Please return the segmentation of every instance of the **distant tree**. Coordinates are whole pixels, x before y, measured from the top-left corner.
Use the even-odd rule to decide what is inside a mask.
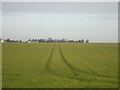
[[[81,40],[78,41],[81,43]]]
[[[28,39],[28,41],[31,41],[31,39]]]
[[[89,40],[87,38],[86,43],[89,43]]]
[[[81,42],[84,43],[84,39],[82,39]]]
[[[32,41],[35,41],[35,39],[32,39]]]
[[[63,39],[62,38],[61,42],[65,42],[67,40]]]
[[[38,41],[36,38],[34,41]]]
[[[8,39],[7,38],[6,42],[10,42],[12,40]]]
[[[52,42],[54,40],[52,38],[48,38],[48,42]]]

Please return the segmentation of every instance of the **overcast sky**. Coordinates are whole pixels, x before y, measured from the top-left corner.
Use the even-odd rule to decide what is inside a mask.
[[[0,39],[2,36],[2,3],[0,3]]]
[[[12,39],[17,39],[26,40],[30,38],[34,38],[38,39],[41,38],[45,38],[45,39],[50,37],[54,39],[54,38],[59,39],[63,38],[70,39],[78,40],[79,39],[88,39],[92,42],[117,42],[118,40],[118,13],[118,6],[117,8],[118,3],[112,2],[102,3],[104,2],[84,2],[86,3],[81,2],[77,3],[69,2],[64,3],[60,2],[59,3],[51,2],[41,2],[37,3],[23,2],[17,2],[19,3],[11,2],[12,3],[6,2],[8,3],[3,3],[2,9],[3,13],[3,30],[2,37],[5,39],[9,38]]]

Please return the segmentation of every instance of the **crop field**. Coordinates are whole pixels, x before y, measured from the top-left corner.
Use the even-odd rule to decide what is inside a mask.
[[[2,47],[0,42],[0,90],[2,87]]]
[[[112,43],[3,43],[2,48],[2,60],[3,66],[2,71],[3,69],[2,76],[2,83],[3,88],[117,88],[118,86],[118,44]]]

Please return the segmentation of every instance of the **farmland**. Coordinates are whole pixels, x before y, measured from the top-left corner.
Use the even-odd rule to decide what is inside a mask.
[[[2,87],[2,47],[0,42],[0,90]]]
[[[3,74],[2,72],[3,78],[2,80],[3,88],[20,88],[18,87],[25,88],[114,88],[118,87],[118,45],[114,43],[3,43],[2,51],[3,55],[3,61],[2,59],[3,65]]]

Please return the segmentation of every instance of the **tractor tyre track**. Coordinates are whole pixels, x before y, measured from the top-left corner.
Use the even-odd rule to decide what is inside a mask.
[[[74,70],[74,69],[68,62],[65,58],[65,57],[61,49],[60,44],[59,46],[59,50],[61,57],[64,62],[68,67],[70,69],[74,76],[77,76],[77,74]]]
[[[49,69],[51,60],[52,60],[53,52],[54,52],[55,44],[54,44],[49,57],[48,58],[48,59],[45,66],[43,70],[43,73],[47,73]]]
[[[81,65],[82,66],[88,69],[91,73],[85,72],[84,70],[80,70],[80,69],[74,67],[75,70],[82,73],[86,74],[90,74],[91,76],[91,74],[102,77],[109,78],[113,78],[113,77],[100,74],[94,71],[90,68],[84,64],[83,66],[83,63],[81,63],[79,62]],[[78,63],[78,59],[75,59],[74,56],[70,56],[76,64],[77,63]]]

